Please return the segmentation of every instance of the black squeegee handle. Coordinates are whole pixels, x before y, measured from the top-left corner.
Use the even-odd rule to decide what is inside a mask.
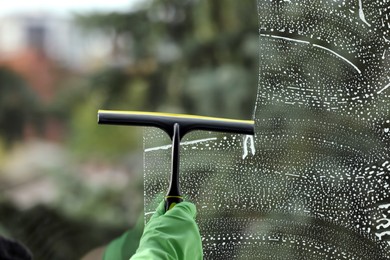
[[[167,211],[173,207],[178,203],[182,202],[183,198],[180,192],[179,179],[179,167],[180,163],[179,159],[180,145],[180,141],[185,134],[191,131],[196,130],[214,131],[221,132],[254,135],[254,122],[247,120],[238,120],[222,118],[205,117],[199,116],[144,112],[98,110],[98,124],[145,126],[157,127],[165,131],[170,137],[172,141],[171,172],[168,191],[165,197],[165,210]]]
[[[171,173],[169,182],[169,186],[167,194],[165,197],[165,211],[167,211],[174,207],[177,204],[183,201],[183,198],[180,192],[179,179],[179,170],[180,160],[179,156],[180,142],[180,125],[176,122],[173,127],[172,145],[171,168]]]

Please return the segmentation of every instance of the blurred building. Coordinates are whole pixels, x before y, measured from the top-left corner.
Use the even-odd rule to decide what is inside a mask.
[[[44,106],[51,104],[62,83],[71,76],[82,74],[103,65],[109,59],[111,40],[109,36],[96,32],[85,32],[74,24],[70,18],[39,13],[33,13],[31,14],[22,14],[8,15],[0,18],[0,66],[5,66],[18,74],[26,81],[28,86],[37,94],[40,103]],[[63,125],[54,117],[44,118],[44,128],[43,126],[44,137],[51,140],[56,140],[61,139]],[[26,136],[35,136],[35,130],[30,126],[26,126]]]
[[[25,14],[11,15],[0,17],[0,57],[7,59],[19,53],[28,49],[33,49],[41,51],[49,59],[66,67],[78,70],[85,70],[93,60],[106,58],[110,51],[111,41],[110,37],[101,33],[95,32],[85,32],[74,24],[71,19],[63,17],[39,13],[34,13],[30,14]]]

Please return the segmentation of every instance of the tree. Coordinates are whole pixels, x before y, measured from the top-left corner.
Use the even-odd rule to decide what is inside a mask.
[[[34,94],[21,77],[9,69],[2,67],[0,70],[0,134],[5,140],[6,145],[9,146],[14,142],[21,139],[23,136],[24,129],[27,124],[36,122],[39,109],[38,99],[36,95]]]
[[[115,68],[102,71],[101,75],[94,78],[109,79],[110,83],[105,86],[108,99],[123,103],[123,91],[132,86],[127,83],[134,78],[144,80],[147,92],[143,109],[150,110],[164,110],[170,112],[205,113],[203,106],[199,101],[199,97],[208,95],[216,91],[220,93],[215,102],[221,104],[231,104],[231,84],[225,84],[220,75],[228,75],[232,71],[239,71],[235,74],[240,79],[234,82],[242,85],[235,87],[241,90],[235,101],[237,105],[233,108],[226,105],[208,105],[207,115],[221,116],[230,116],[250,118],[257,86],[257,44],[258,22],[253,12],[256,8],[256,0],[242,2],[232,1],[152,1],[148,8],[125,13],[93,13],[85,15],[77,15],[74,20],[87,31],[100,30],[111,36],[112,42],[112,57],[114,61],[120,56],[128,62],[121,66],[114,62]],[[201,86],[192,86],[192,83],[207,75],[207,83]],[[236,111],[233,116],[230,111]]]

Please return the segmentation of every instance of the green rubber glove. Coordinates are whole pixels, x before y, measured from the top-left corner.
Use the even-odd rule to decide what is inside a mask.
[[[201,239],[198,226],[195,221],[196,212],[196,208],[194,204],[187,202],[181,202],[168,211],[164,212],[165,201],[162,201],[145,227],[143,234],[141,238],[139,247],[136,253],[130,260],[165,259],[185,260],[188,259],[194,260],[203,259],[203,255]]]
[[[144,224],[144,218],[143,213],[137,221],[136,225],[131,229],[127,230],[123,235],[110,242],[106,248],[104,253],[103,260],[127,260],[133,255],[134,255],[139,245],[139,242],[143,232]]]

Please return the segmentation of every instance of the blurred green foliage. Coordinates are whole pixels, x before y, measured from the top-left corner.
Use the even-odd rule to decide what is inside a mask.
[[[258,29],[255,0],[242,2],[232,1],[152,1],[148,8],[126,13],[119,13],[78,15],[75,20],[86,30],[100,30],[112,34],[113,47],[112,52],[114,56],[119,52],[129,54],[124,66],[118,68],[118,63],[95,75],[92,80],[91,91],[102,91],[106,94],[103,106],[107,108],[180,111],[198,114],[250,118],[254,103],[254,95],[257,89]],[[235,95],[235,102],[231,102],[231,95]],[[209,96],[208,101],[202,99]]]
[[[135,127],[97,126],[97,109],[134,110],[189,113],[213,116],[222,116],[246,119],[251,118],[256,95],[258,75],[258,24],[255,0],[241,1],[229,0],[219,1],[197,0],[149,1],[143,8],[123,12],[79,14],[74,16],[76,24],[86,31],[99,31],[111,37],[110,59],[99,70],[86,74],[68,75],[58,83],[54,99],[48,104],[41,104],[39,99],[19,76],[5,68],[0,68],[0,144],[6,147],[23,140],[23,131],[26,125],[33,124],[39,131],[48,117],[60,121],[65,135],[61,144],[71,156],[67,165],[43,172],[38,176],[45,176],[58,185],[59,195],[50,206],[41,205],[27,210],[21,210],[5,200],[0,203],[1,233],[21,239],[31,248],[37,259],[77,259],[90,248],[107,242],[135,220],[140,211],[142,200],[142,170],[129,164],[142,162],[131,162],[132,154],[141,153],[142,139],[142,129]],[[95,187],[88,184],[79,175],[77,167],[87,162],[100,162],[107,165],[120,164],[132,173],[131,182],[120,189]]]

